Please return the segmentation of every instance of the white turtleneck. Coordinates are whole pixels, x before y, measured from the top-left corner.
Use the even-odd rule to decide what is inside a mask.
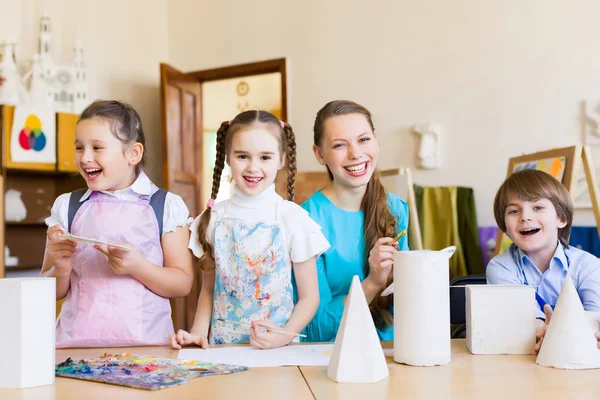
[[[234,189],[234,194],[231,199],[215,203],[211,210],[211,220],[205,236],[209,242],[214,244],[214,233],[217,221],[226,218],[238,219],[247,223],[268,222],[278,222],[282,228],[285,236],[284,241],[289,251],[290,260],[294,262],[302,262],[327,250],[330,246],[321,232],[320,226],[311,219],[307,212],[295,203],[285,200],[276,193],[274,183],[259,194],[252,196],[245,195],[236,185]],[[195,256],[201,258],[203,251],[198,240],[199,235],[198,228],[200,217],[199,215],[190,226],[191,235],[189,245]]]

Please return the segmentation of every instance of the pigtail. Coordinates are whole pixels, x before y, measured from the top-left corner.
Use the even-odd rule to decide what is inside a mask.
[[[367,253],[374,246],[379,238],[384,237],[392,237],[396,235],[396,219],[391,213],[388,207],[387,200],[387,193],[379,178],[379,173],[376,169],[368,184],[361,203],[361,209],[364,215],[364,235]],[[393,316],[390,310],[393,303],[393,295],[382,297],[381,292],[374,298],[369,307],[375,324],[377,328],[382,329],[392,325],[393,321]],[[388,281],[384,288],[393,282],[393,271],[388,275]],[[369,274],[368,260],[365,266],[365,276]]]
[[[216,148],[216,157],[215,166],[213,172],[213,178],[211,196],[207,206],[208,208],[212,208],[212,205],[218,194],[220,185],[222,172],[224,168],[226,153],[226,138],[230,126],[228,121],[222,123],[217,133]],[[206,233],[210,223],[211,213],[208,209],[201,215],[198,231],[198,236],[200,244],[203,250],[203,255],[199,258],[200,269],[208,271],[215,269],[215,261],[213,255],[213,245],[206,240]]]
[[[287,123],[283,123],[283,130],[285,134],[287,143],[286,157],[287,159],[288,181],[287,192],[289,202],[294,200],[296,166],[296,146],[295,135],[293,131],[291,126]]]

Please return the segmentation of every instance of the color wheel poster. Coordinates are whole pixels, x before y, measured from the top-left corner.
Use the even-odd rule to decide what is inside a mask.
[[[11,158],[13,162],[48,163],[56,163],[56,123],[54,111],[51,107],[46,107],[41,105],[29,106],[18,106],[15,108],[10,145]]]

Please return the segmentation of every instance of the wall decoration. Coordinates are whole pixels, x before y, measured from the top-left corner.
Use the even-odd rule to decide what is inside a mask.
[[[413,127],[414,132],[420,135],[421,139],[418,155],[419,167],[423,169],[438,169],[440,166],[440,146],[441,126],[437,124],[429,123],[421,125],[417,125]]]
[[[56,163],[56,124],[54,110],[50,107],[42,105],[23,105],[15,107],[15,109],[10,144],[10,154],[12,162],[51,163]]]

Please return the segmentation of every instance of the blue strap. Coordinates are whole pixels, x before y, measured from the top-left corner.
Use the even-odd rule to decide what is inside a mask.
[[[87,189],[79,189],[72,192],[69,200],[68,213],[68,232],[71,232],[72,223],[75,216],[78,210],[81,206],[84,203],[79,201],[85,193],[86,193]]]
[[[163,224],[164,210],[166,198],[168,192],[163,189],[158,189],[152,196],[150,199],[150,204],[154,211],[156,218],[158,222],[159,230],[159,238],[162,238],[163,230]]]
[[[159,228],[159,238],[162,238],[163,228],[164,207],[166,199],[167,191],[163,189],[158,189],[152,196],[150,199],[150,204],[155,214]],[[68,215],[68,232],[71,232],[72,223],[77,212],[83,203],[79,201],[88,189],[80,189],[72,192],[69,200]]]

